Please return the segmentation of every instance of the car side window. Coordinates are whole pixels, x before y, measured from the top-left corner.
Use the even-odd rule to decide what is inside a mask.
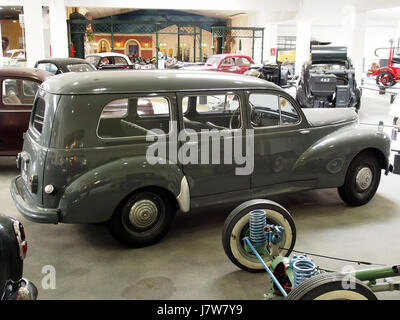
[[[54,74],[56,74],[57,70],[58,70],[57,66],[53,65],[55,64],[49,63],[39,63],[37,66],[38,69],[45,70],[50,72]]]
[[[116,56],[114,58],[114,64],[117,65],[126,65],[128,64],[126,60],[122,57]]]
[[[240,67],[249,67],[251,64],[249,60],[245,58],[236,58],[236,65]]]
[[[109,59],[111,58],[105,57],[100,60],[100,65],[107,65],[112,64],[111,60]]]
[[[280,95],[279,102],[280,100],[281,116],[281,125],[299,123],[300,119],[299,115],[296,110],[290,102],[285,98],[281,96]]]
[[[236,65],[235,64],[234,59],[232,58],[227,58],[223,60],[221,64],[222,67],[227,67]]]
[[[203,129],[213,130],[214,129],[220,130],[231,129],[237,129],[241,127],[241,122],[240,99],[238,95],[231,93],[225,93],[227,94],[205,95],[195,95],[187,96],[182,99],[182,107],[184,128],[189,128],[199,132]]]
[[[4,79],[2,85],[2,101],[4,105],[32,105],[37,91],[39,86],[37,82],[28,80],[16,79]]]
[[[160,128],[165,134],[169,133],[170,123],[170,101],[165,97],[132,97],[113,100],[105,105],[102,111],[99,121],[97,131],[98,136],[104,139],[111,138],[140,137],[157,134]]]
[[[296,110],[286,98],[274,94],[258,93],[252,93],[249,98],[249,102],[251,109],[250,118],[251,124],[253,128],[258,128],[278,126],[298,123],[300,118]]]

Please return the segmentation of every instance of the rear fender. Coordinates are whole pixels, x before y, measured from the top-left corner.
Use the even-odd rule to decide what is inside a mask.
[[[154,187],[161,188],[167,191],[176,199],[181,203],[182,194],[181,189],[185,185],[182,181],[186,182],[184,175],[178,166],[174,164],[160,164],[150,165],[148,160],[145,156],[136,157],[122,158],[106,164],[89,171],[67,186],[58,206],[61,210],[61,222],[72,223],[88,223],[103,222],[109,220],[120,202],[136,190],[148,187]],[[189,201],[189,195],[187,190],[185,196],[186,206]]]

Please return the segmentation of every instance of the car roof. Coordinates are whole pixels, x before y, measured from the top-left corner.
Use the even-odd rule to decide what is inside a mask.
[[[46,63],[63,64],[80,64],[84,63],[85,64],[89,64],[86,60],[78,58],[49,58],[47,59],[42,59],[37,61],[36,64],[41,63]]]
[[[0,76],[5,77],[9,76],[12,77],[21,77],[30,78],[38,80],[42,82],[46,80],[49,77],[54,75],[50,72],[43,70],[33,68],[21,67],[0,67]]]
[[[258,78],[228,73],[224,73],[205,71],[163,70],[125,70],[119,71],[115,71],[102,71],[83,73],[67,73],[48,79],[41,87],[46,91],[56,94],[89,94],[122,93],[147,92],[151,93],[158,92],[193,91],[227,90],[242,89],[269,89],[283,90],[274,84]]]

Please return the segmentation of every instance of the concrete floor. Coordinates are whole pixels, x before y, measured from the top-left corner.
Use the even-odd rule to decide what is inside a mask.
[[[221,244],[221,232],[224,221],[232,208],[228,208],[178,215],[172,229],[163,241],[151,247],[140,249],[127,249],[115,241],[109,234],[106,227],[101,225],[49,225],[32,223],[22,218],[14,207],[9,191],[10,179],[18,174],[14,158],[0,158],[0,212],[20,219],[24,224],[28,239],[29,249],[25,265],[24,275],[39,287],[39,299],[253,299],[260,300],[270,284],[265,274],[251,274],[240,270],[226,257]],[[392,265],[400,263],[399,237],[400,223],[400,199],[398,195],[400,188],[400,176],[383,176],[377,194],[370,203],[362,207],[352,208],[342,202],[335,189],[311,191],[271,198],[286,207],[294,217],[297,229],[297,241],[295,249],[352,259],[356,259]],[[360,113],[361,121],[377,123],[381,118],[389,125],[391,120],[387,113],[389,106],[389,96],[381,96],[373,92],[365,92]],[[42,268],[47,265],[55,266],[56,273],[56,289],[42,289]],[[315,262],[328,268],[341,268],[345,263],[315,257]],[[400,299],[400,292],[377,294],[381,299]]]

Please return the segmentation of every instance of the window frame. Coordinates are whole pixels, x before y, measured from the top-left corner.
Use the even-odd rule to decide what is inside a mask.
[[[114,101],[122,99],[138,98],[145,98],[149,99],[157,97],[163,98],[167,100],[169,109],[169,114],[163,115],[161,117],[169,118],[169,127],[170,129],[168,133],[161,135],[157,135],[157,137],[170,137],[172,133],[171,126],[171,122],[175,120],[175,122],[177,117],[173,107],[174,103],[170,93],[166,92],[166,93],[131,93],[123,94],[107,99],[100,109],[99,115],[96,127],[96,135],[99,140],[104,141],[112,141],[131,140],[133,141],[146,139],[146,135],[115,137],[103,137],[99,135],[99,129],[101,118],[102,113],[105,107],[110,103]],[[149,118],[154,115],[147,115]],[[143,117],[139,118],[143,120]],[[123,119],[125,118],[118,118]],[[119,119],[115,118],[113,119]]]
[[[306,126],[306,121],[304,121],[305,117],[301,109],[294,100],[293,98],[284,92],[277,90],[247,90],[246,93],[246,99],[248,106],[248,115],[247,119],[248,123],[248,128],[252,129],[256,131],[264,130],[279,129],[278,131],[282,131],[288,128],[293,129],[302,128]],[[292,106],[296,111],[300,119],[295,123],[281,124],[272,126],[256,127],[252,126],[250,116],[251,116],[250,95],[252,94],[265,94],[274,95],[278,97],[280,120],[281,123],[281,107],[279,101],[280,97],[286,99]]]
[[[179,126],[182,131],[186,129],[184,125],[183,117],[188,113],[189,109],[188,108],[184,114],[183,110],[183,106],[182,102],[185,97],[194,96],[203,96],[222,95],[233,94],[239,97],[239,104],[241,120],[241,127],[232,129],[228,128],[225,130],[244,130],[249,128],[248,123],[248,116],[246,96],[244,90],[240,89],[224,90],[219,89],[217,90],[210,90],[188,91],[177,92],[177,106],[179,122]],[[198,113],[195,107],[195,112],[199,115],[203,115],[207,113]],[[215,115],[215,113],[208,113],[211,115]],[[196,132],[196,134],[200,134],[203,132]]]
[[[0,83],[1,97],[0,106],[3,108],[15,108],[26,107],[30,107],[30,110],[32,110],[35,100],[35,98],[36,94],[32,96],[24,94],[23,83],[23,81],[29,81],[34,82],[38,84],[38,89],[36,93],[37,93],[41,84],[41,82],[35,79],[23,77],[15,77],[12,76],[8,77],[4,77],[0,78]],[[21,88],[17,88],[18,92],[17,92],[19,100],[20,98],[20,93],[21,93],[26,97],[33,97],[32,103],[8,104],[4,103],[4,100],[3,87],[6,80],[10,80],[21,81]]]

